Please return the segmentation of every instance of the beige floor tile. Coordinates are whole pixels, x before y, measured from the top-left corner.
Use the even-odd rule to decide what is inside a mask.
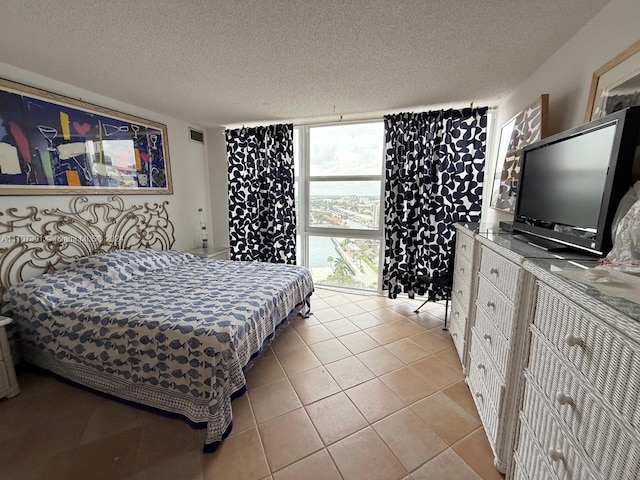
[[[298,315],[291,321],[290,325],[296,330],[303,329],[312,326],[320,324],[320,323],[314,316],[308,317],[303,317]]]
[[[457,371],[439,358],[435,356],[432,356],[411,364],[410,368],[424,379],[437,388],[440,389],[450,385],[462,379],[463,375],[461,371]]]
[[[170,456],[160,460],[144,470],[137,471],[129,480],[174,480],[180,478],[191,480],[202,480],[202,453],[198,451],[193,451]]]
[[[379,344],[364,332],[360,331],[352,333],[339,337],[339,340],[354,354],[358,354],[372,349],[380,346]]]
[[[413,315],[417,307],[410,303],[400,303],[396,305],[392,305],[388,308],[390,308],[396,312],[406,317],[407,316]]]
[[[341,480],[342,478],[329,454],[325,449],[320,451],[293,464],[273,474],[274,480]]]
[[[313,315],[319,322],[324,323],[332,321],[343,318],[343,315],[336,310],[336,309],[332,307],[316,311],[314,311]]]
[[[327,303],[333,307],[334,307],[338,305],[343,305],[351,303],[351,301],[343,295],[341,294],[336,294],[338,295],[329,296],[323,299],[327,302]]]
[[[447,341],[449,347],[450,346],[454,346],[454,343],[451,336],[450,332],[448,330],[444,330],[441,325],[440,327],[435,327],[429,330],[431,332]]]
[[[420,417],[445,441],[451,445],[479,427],[481,424],[478,419],[469,413],[442,392],[438,392],[433,395],[417,402],[411,406],[412,410]]]
[[[268,462],[272,472],[276,471],[301,459],[323,448],[323,443],[303,408],[301,408],[263,424],[259,426],[260,435],[262,439]]]
[[[369,299],[377,297],[378,295],[370,293],[363,292],[361,293],[342,293],[343,296],[348,299],[352,302],[356,303],[362,301],[366,299]]]
[[[325,365],[351,356],[352,354],[337,338],[314,344],[309,347],[320,361]]]
[[[438,327],[442,328],[444,324],[443,319],[432,314],[425,309],[421,309],[419,313],[408,316],[407,319],[408,319],[425,328],[429,330]]]
[[[427,381],[418,375],[408,367],[404,367],[382,376],[380,378],[388,387],[408,405],[413,403],[434,393],[437,389]]]
[[[321,309],[331,308],[331,306],[325,301],[319,297],[318,298],[312,297],[311,302],[312,311],[323,310]]]
[[[366,329],[365,332],[380,344],[383,345],[388,344],[401,339],[406,336],[387,324],[381,325]]]
[[[136,463],[136,470],[142,470],[150,467],[163,460],[182,453],[191,452],[201,452],[203,444],[202,430],[193,429],[185,420],[163,417],[160,421],[140,427],[141,434],[138,455]]]
[[[379,319],[373,315],[369,312],[361,314],[348,317],[350,321],[361,329],[365,329],[376,326],[381,325],[385,323],[384,321]]]
[[[347,319],[343,318],[330,322],[325,323],[324,326],[328,329],[337,337],[359,331],[360,329],[354,324]]]
[[[448,447],[411,409],[404,409],[374,424],[373,427],[400,461],[407,471],[412,471]]]
[[[286,351],[291,350],[305,346],[305,343],[300,336],[295,330],[286,332],[280,333],[276,336],[271,345],[272,350],[276,353],[282,353]]]
[[[379,304],[376,300],[376,297],[365,297],[364,299],[353,302],[355,303],[366,311],[368,311],[375,310],[380,308]]]
[[[310,345],[324,341],[334,338],[334,335],[323,325],[315,325],[308,328],[302,329],[299,330],[299,334],[307,345]]]
[[[297,349],[291,350],[277,354],[278,358],[288,377],[301,372],[315,368],[321,365],[320,361],[316,357],[312,351],[307,347],[302,347]]]
[[[404,402],[390,389],[380,380],[376,378],[367,382],[345,391],[345,392],[370,424],[375,422],[405,407]]]
[[[482,480],[472,468],[451,449],[447,449],[411,474],[414,480]]]
[[[406,317],[397,312],[390,308],[381,308],[381,309],[369,311],[372,315],[385,323],[388,323],[393,321],[405,319]]]
[[[367,312],[363,308],[358,305],[354,303],[345,303],[347,304],[333,306],[335,309],[344,316],[348,317],[352,315],[356,315],[361,314]]]
[[[233,427],[231,435],[237,434],[255,426],[256,425],[252,410],[251,408],[248,394],[244,394],[244,395],[232,401],[232,415]]]
[[[468,386],[463,379],[462,380],[442,390],[442,392],[463,408],[470,414],[479,419],[479,417],[476,406]]]
[[[345,480],[368,480],[375,478],[389,480],[401,480],[408,474],[393,454],[371,427],[369,427],[329,447],[329,451],[339,470]]]
[[[427,331],[425,328],[415,323],[408,319],[402,319],[400,320],[396,320],[388,323],[393,327],[400,332],[408,336],[423,333]]]
[[[320,288],[316,288],[315,293],[320,296],[324,299],[332,296],[339,295],[340,295],[340,291],[334,290],[330,288],[326,288],[318,287]]]
[[[257,429],[253,428],[238,435],[225,439],[214,453],[202,455],[203,480],[220,480],[224,479],[245,480],[259,480],[270,474]]]
[[[341,392],[307,406],[306,409],[310,417],[321,437],[325,445],[329,445],[367,426],[367,422],[345,393]]]
[[[408,337],[414,342],[423,348],[429,355],[434,354],[447,349],[451,347],[451,344],[439,336],[435,334],[430,331],[429,331]]]
[[[383,375],[404,366],[404,364],[398,358],[383,347],[378,347],[376,348],[357,355],[357,358],[363,362],[374,374],[378,376]]]
[[[453,450],[485,480],[501,480],[505,477],[498,472],[493,463],[494,456],[485,434],[482,428],[480,428],[454,445]]]
[[[255,360],[254,364],[246,371],[245,376],[248,390],[276,381],[283,379],[286,376],[279,362],[273,354],[265,356],[261,356]]]
[[[428,356],[428,353],[421,347],[409,338],[404,338],[386,345],[385,348],[401,360],[404,364],[408,365]]]
[[[452,347],[445,350],[439,352],[435,355],[445,362],[450,366],[461,373],[462,373],[462,366],[460,358],[457,351],[455,347]]]
[[[318,367],[311,370],[306,371],[291,377],[290,380],[294,388],[303,404],[307,405],[321,399],[341,391],[339,386],[328,372],[325,367]]]
[[[373,373],[367,369],[365,365],[354,356],[352,356],[326,365],[327,369],[343,390],[347,389],[371,379],[374,378]]]
[[[101,439],[81,446],[75,450],[70,460],[70,464],[67,476],[67,480],[84,480],[88,478],[99,480],[111,480],[115,478],[126,478],[134,473],[136,464],[136,458],[139,447],[141,435],[141,429],[140,428]]]
[[[257,423],[262,423],[296,409],[302,406],[293,388],[290,384],[288,379],[284,379],[258,387],[248,392]]]
[[[144,411],[116,401],[106,400],[97,405],[94,410],[84,431],[80,444],[88,443],[93,441],[142,426],[145,422],[145,418]]]

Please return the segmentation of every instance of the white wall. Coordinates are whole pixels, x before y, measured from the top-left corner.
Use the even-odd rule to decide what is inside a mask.
[[[176,240],[174,249],[189,249],[198,246],[200,238],[197,208],[202,207],[208,213],[210,222],[208,169],[205,149],[201,144],[189,141],[188,127],[204,130],[201,127],[140,108],[23,70],[0,62],[0,77],[88,102],[140,117],[166,124],[168,132],[169,153],[174,191],[173,195],[121,195],[127,205],[167,201],[170,218],[174,224]],[[29,196],[0,196],[0,211],[12,207],[22,208],[33,205],[42,208],[58,207],[64,210],[68,207],[71,196],[63,195],[33,195]],[[98,201],[105,200],[105,195],[92,195],[91,199]]]
[[[542,94],[549,93],[549,134],[554,134],[584,123],[588,97],[593,72],[632,44],[640,39],[640,2],[636,0],[613,0],[591,20],[516,89],[499,107],[496,125],[498,132],[494,139],[493,153],[497,152],[497,143],[499,139],[499,129],[512,117]],[[501,220],[511,220],[513,216],[489,207],[492,180],[495,169],[495,158],[491,158],[486,170],[487,174],[484,185],[483,222],[496,224]]]
[[[209,128],[206,132],[206,140],[207,146],[210,189],[210,204],[212,220],[212,224],[210,241],[213,246],[220,247],[229,245],[228,202],[228,182],[227,167],[226,146],[223,128]]]

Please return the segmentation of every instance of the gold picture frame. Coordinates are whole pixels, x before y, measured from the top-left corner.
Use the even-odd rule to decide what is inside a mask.
[[[598,69],[593,74],[584,121],[591,121],[618,110],[631,106],[640,105],[640,41],[633,44]]]
[[[513,117],[502,127],[496,159],[496,167],[492,187],[490,206],[495,209],[511,213],[515,213],[516,194],[517,196],[522,151],[524,147],[545,137],[548,131],[548,110],[549,94],[543,94],[523,110]]]
[[[167,129],[166,125],[4,79],[0,79],[0,195],[99,194],[173,194],[172,186]]]

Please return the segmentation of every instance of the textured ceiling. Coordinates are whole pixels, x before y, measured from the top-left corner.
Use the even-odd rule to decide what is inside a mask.
[[[0,0],[0,61],[107,96],[205,126],[324,117],[328,115],[391,111],[420,106],[493,101],[505,96],[561,46],[608,2],[604,0],[456,0],[411,1],[349,0],[338,1],[248,0],[209,1],[203,0]]]

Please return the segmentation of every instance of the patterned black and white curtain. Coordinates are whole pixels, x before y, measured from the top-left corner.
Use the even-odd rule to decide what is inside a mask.
[[[228,180],[230,247],[230,260],[296,264],[296,222],[294,192],[293,124],[282,124],[225,131],[228,162]]]
[[[444,299],[443,289],[418,283],[415,278],[419,275],[444,276],[451,267],[456,222],[476,222],[480,220],[486,144],[487,108],[470,109],[409,113],[385,116],[385,164],[386,172],[385,195],[385,255],[383,273],[383,288],[392,299],[402,292],[410,295],[426,295],[432,300]]]

